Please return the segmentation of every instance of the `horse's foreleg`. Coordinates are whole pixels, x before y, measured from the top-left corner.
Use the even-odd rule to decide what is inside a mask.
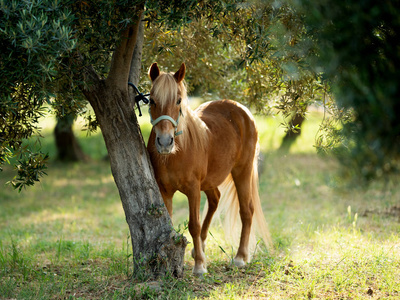
[[[232,173],[235,183],[238,195],[240,208],[240,215],[242,223],[242,227],[240,241],[238,250],[237,254],[234,259],[235,266],[241,267],[245,265],[249,260],[249,240],[251,231],[252,221],[254,210],[253,202],[251,194],[251,175],[244,175],[248,172],[236,176]]]
[[[194,251],[194,255],[195,264],[193,270],[193,274],[197,275],[201,275],[207,272],[205,259],[205,255],[203,250],[202,243],[200,235],[201,231],[200,216],[200,187],[187,194],[189,202],[189,231],[191,235],[193,240]]]
[[[161,193],[164,203],[171,218],[172,218],[173,209],[172,202],[173,194],[175,193],[168,193],[162,189],[160,188]]]

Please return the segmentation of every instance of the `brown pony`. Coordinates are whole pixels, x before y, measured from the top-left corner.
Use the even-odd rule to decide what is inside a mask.
[[[148,71],[153,85],[150,94],[150,115],[153,128],[147,144],[156,179],[169,214],[172,216],[172,197],[177,190],[188,196],[189,208],[189,231],[193,239],[192,255],[195,261],[193,273],[199,275],[207,272],[204,252],[206,239],[211,220],[219,203],[223,186],[231,188],[226,194],[232,196],[224,200],[226,206],[234,212],[231,216],[235,218],[240,213],[242,224],[240,243],[234,262],[239,268],[249,261],[249,242],[254,212],[256,222],[267,245],[270,241],[268,230],[263,214],[258,193],[257,181],[258,137],[254,120],[248,109],[238,103],[228,100],[209,102],[202,105],[194,111],[188,107],[186,89],[183,81],[186,69],[184,63],[175,74],[161,72],[155,62]],[[208,210],[201,226],[200,219],[200,207],[201,191],[205,192],[208,202]]]

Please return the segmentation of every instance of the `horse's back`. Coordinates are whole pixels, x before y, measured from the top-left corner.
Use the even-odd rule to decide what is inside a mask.
[[[221,100],[219,101],[213,101],[205,103],[200,106],[196,110],[197,115],[204,121],[211,132],[217,135],[226,135],[233,130],[242,143],[247,141],[252,142],[257,141],[257,131],[254,119],[250,111],[244,106],[237,102],[230,100]]]
[[[253,117],[248,109],[239,103],[229,100],[216,101],[208,102],[200,106],[196,111],[197,114],[207,126],[209,131],[210,137],[208,152],[208,175],[212,178],[212,174],[224,174],[222,181],[229,175],[233,168],[252,164],[256,151],[257,143],[258,139],[256,126]]]

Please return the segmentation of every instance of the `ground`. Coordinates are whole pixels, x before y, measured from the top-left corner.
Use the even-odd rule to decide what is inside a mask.
[[[193,261],[190,256],[191,244],[187,248],[185,274],[181,279],[166,276],[154,282],[140,269],[132,279],[131,247],[128,228],[108,163],[104,158],[106,154],[99,132],[90,136],[75,127],[84,151],[93,158],[85,163],[61,164],[51,160],[45,178],[38,184],[19,193],[4,185],[11,175],[11,168],[6,168],[0,176],[0,299],[178,299],[195,298],[226,299],[396,299],[400,298],[400,202],[399,177],[394,177],[372,183],[367,187],[354,185],[341,177],[339,164],[333,157],[317,155],[312,146],[321,116],[317,111],[308,116],[301,138],[290,152],[283,156],[276,153],[283,130],[278,119],[257,117],[263,155],[260,191],[264,213],[269,225],[275,249],[271,254],[260,244],[249,266],[239,270],[230,263],[237,247],[226,241],[218,222],[212,227],[207,246],[208,272],[203,279],[191,276]],[[182,194],[174,198],[174,225],[190,239],[187,229],[187,200]],[[52,136],[52,119],[43,121],[45,138],[42,142],[43,148],[55,154]],[[149,128],[148,120],[143,117],[141,121],[144,134],[148,134]]]

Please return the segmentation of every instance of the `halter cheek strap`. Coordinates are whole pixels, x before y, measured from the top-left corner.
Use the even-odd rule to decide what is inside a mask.
[[[163,115],[159,117],[155,120],[152,119],[151,114],[150,107],[149,110],[150,120],[153,127],[161,121],[163,120],[167,120],[171,122],[173,125],[175,129],[175,136],[181,135],[182,133],[182,131],[177,131],[178,126],[179,122],[180,116],[183,115],[181,110],[180,109],[179,115],[176,121],[171,117],[167,115]]]

